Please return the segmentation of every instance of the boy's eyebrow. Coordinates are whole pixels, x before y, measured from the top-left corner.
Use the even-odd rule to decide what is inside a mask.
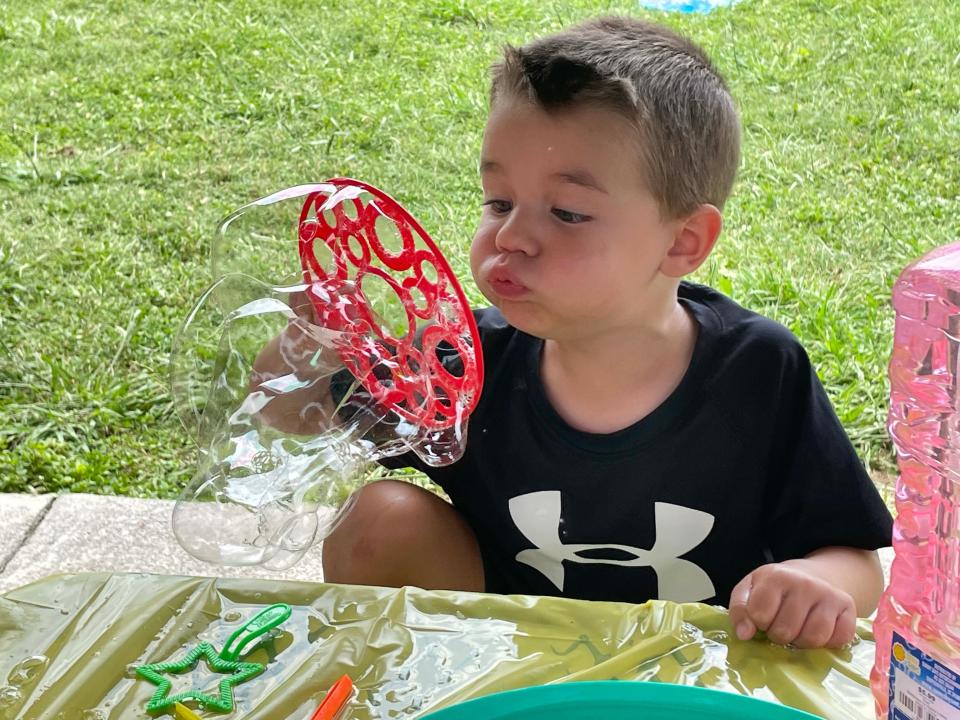
[[[592,190],[607,194],[607,190],[603,186],[591,173],[583,169],[573,169],[568,171],[553,173],[549,179],[574,184]],[[502,172],[503,168],[500,164],[494,161],[487,160],[480,163],[480,173],[493,172]]]
[[[607,191],[593,175],[587,171],[582,169],[575,169],[569,171],[556,173],[551,175],[551,179],[556,179],[560,181],[577,185],[603,193],[607,195]]]

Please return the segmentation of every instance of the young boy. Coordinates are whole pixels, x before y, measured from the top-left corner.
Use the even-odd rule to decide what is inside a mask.
[[[852,639],[856,617],[873,612],[883,585],[876,549],[890,543],[891,517],[856,456],[800,343],[784,327],[740,307],[712,289],[680,280],[705,262],[722,228],[721,211],[733,183],[739,158],[739,120],[727,87],[701,50],[667,29],[627,18],[604,18],[507,51],[493,71],[491,106],[480,161],[485,207],[470,251],[473,277],[493,308],[477,311],[487,372],[482,398],[471,417],[466,455],[449,467],[427,468],[410,453],[388,464],[419,466],[449,494],[453,506],[412,485],[387,480],[361,489],[352,510],[323,546],[327,581],[536,594],[637,602],[654,598],[726,604],[742,640],[764,630],[770,639],[803,647],[840,646]]]

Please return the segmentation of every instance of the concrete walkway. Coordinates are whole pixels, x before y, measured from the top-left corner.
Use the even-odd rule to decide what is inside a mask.
[[[272,571],[249,567],[225,567],[197,561],[180,547],[171,529],[173,501],[101,496],[86,494],[42,495],[0,494],[0,594],[56,573],[97,572],[141,572],[155,574],[270,578],[319,582],[323,579],[319,544],[315,545],[299,563],[284,571]]]
[[[138,572],[173,575],[270,578],[319,582],[323,580],[320,545],[315,545],[299,563],[284,571],[272,571],[251,567],[226,567],[204,563],[187,554],[176,541],[171,528],[173,501],[101,496],[85,494],[41,495],[0,494],[0,594],[12,589],[57,573],[95,572]],[[888,548],[880,552],[887,577],[893,551]]]

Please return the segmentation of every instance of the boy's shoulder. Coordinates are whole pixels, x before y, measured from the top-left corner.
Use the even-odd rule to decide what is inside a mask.
[[[521,360],[537,340],[509,324],[497,307],[491,307],[476,308],[472,311],[479,333],[485,366],[493,371],[491,365],[493,361],[498,365]]]
[[[706,285],[686,281],[682,281],[679,286],[678,295],[681,300],[704,307],[713,313],[722,330],[729,332],[746,332],[775,340],[790,342],[797,342],[796,337],[785,327],[776,321],[744,307],[714,288]],[[510,326],[497,307],[473,308],[473,314],[481,334],[488,332],[521,332]]]
[[[498,308],[490,306],[488,307],[476,308],[472,310],[477,326],[483,348],[488,352],[491,345],[500,346],[507,344],[517,339],[521,340],[527,338],[534,339],[509,324]]]
[[[714,288],[684,280],[677,291],[680,301],[695,316],[700,328],[694,361],[712,368],[711,375],[723,375],[722,369],[736,369],[738,374],[755,370],[765,376],[780,376],[798,371],[805,373],[811,364],[805,349],[796,336],[781,323],[746,308]],[[485,356],[491,360],[518,359],[539,347],[540,341],[511,326],[496,307],[486,307],[473,310]]]
[[[806,364],[808,360],[805,349],[793,332],[777,321],[746,308],[714,288],[704,285],[685,281],[680,284],[678,295],[682,302],[694,313],[711,348],[720,350],[726,354],[746,353],[761,360],[790,360],[794,363]]]

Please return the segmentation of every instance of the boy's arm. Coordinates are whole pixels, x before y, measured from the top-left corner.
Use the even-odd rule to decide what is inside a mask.
[[[794,564],[829,582],[835,587],[849,593],[854,601],[858,617],[867,617],[877,608],[883,589],[883,574],[878,553],[874,550],[867,550],[845,547],[826,547],[813,552],[803,559],[784,561],[788,564]]]
[[[259,352],[252,364],[248,393],[259,392],[262,396],[256,415],[257,419],[282,432],[306,436],[319,434],[335,422],[333,401],[330,397],[330,378],[337,371],[343,369],[342,362],[324,338],[326,331],[317,325],[313,308],[304,292],[291,293],[289,304],[294,313],[284,329],[270,340]]]
[[[847,547],[827,547],[814,551],[805,557],[762,566],[746,576],[732,591],[729,608],[731,621],[740,640],[750,639],[759,630],[764,630],[771,641],[807,648],[818,647],[841,647],[853,639],[857,617],[869,615],[875,609],[883,588],[883,577],[877,552]]]
[[[308,361],[291,362],[289,347],[311,345],[314,352],[321,350],[317,344],[307,342],[309,336],[304,332],[302,326],[294,322],[265,346],[256,357],[252,368],[249,391],[262,393],[264,401],[255,415],[259,420],[282,432],[300,435],[314,435],[324,430],[324,424],[317,422],[318,417],[329,417],[332,409],[328,397],[329,381],[325,374],[311,367]],[[313,412],[308,418],[304,414],[304,409],[317,404],[322,413]],[[286,388],[280,378],[290,378]]]

